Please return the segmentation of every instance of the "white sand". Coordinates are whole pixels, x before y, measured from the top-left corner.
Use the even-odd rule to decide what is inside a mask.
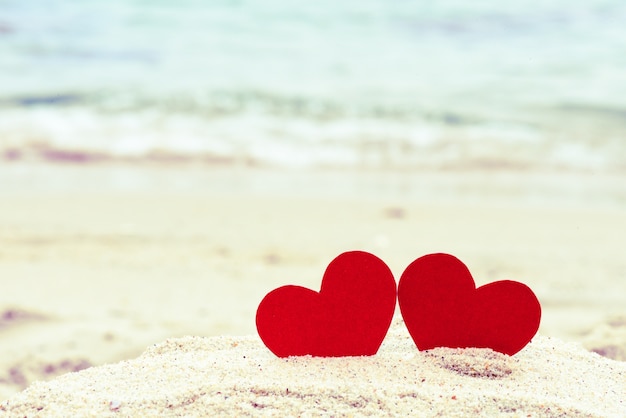
[[[279,172],[218,172],[206,167],[195,169],[178,166],[128,170],[143,173],[136,179],[117,167],[13,167],[0,167],[0,402],[39,380],[49,380],[66,372],[137,357],[150,345],[185,335],[199,336],[254,335],[254,313],[261,298],[273,288],[291,283],[318,289],[323,271],[330,260],[343,251],[359,249],[374,253],[388,263],[396,279],[413,259],[427,253],[444,251],[455,255],[468,265],[478,284],[509,278],[529,284],[543,305],[541,335],[583,343],[584,347],[617,359],[626,359],[626,261],[623,254],[626,247],[626,184],[620,176],[556,175],[552,177],[529,173],[395,173],[391,182],[385,173],[321,173],[285,175]],[[291,190],[268,186],[265,174],[288,184]]]
[[[484,349],[439,349],[419,353],[413,344],[401,321],[396,321],[377,355],[371,357],[333,358],[275,358],[256,337],[189,337],[168,340],[150,348],[140,358],[68,374],[48,382],[35,383],[28,389],[4,402],[0,408],[0,417],[22,417],[94,416],[103,417],[176,416],[212,417],[217,416],[481,416],[569,416],[623,417],[626,413],[626,363],[610,360],[554,338],[539,336],[517,356],[510,357]]]

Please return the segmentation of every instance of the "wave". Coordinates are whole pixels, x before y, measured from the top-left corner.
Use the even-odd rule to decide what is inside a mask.
[[[620,133],[626,128],[626,119],[621,109],[565,105],[551,109],[536,109],[532,116],[505,113],[488,118],[476,113],[425,111],[417,107],[356,105],[255,94],[221,94],[216,101],[174,98],[170,101],[144,99],[133,102],[102,96],[67,96],[66,100],[52,100],[44,96],[3,103],[0,124],[0,157],[6,161],[41,161],[72,164],[87,164],[117,162],[134,163],[153,162],[296,167],[362,167],[412,169],[515,169],[552,168],[578,170],[625,170],[626,148]]]
[[[206,117],[219,117],[250,113],[257,113],[285,117],[298,117],[322,120],[339,119],[348,117],[405,120],[424,119],[452,125],[456,125],[476,122],[476,116],[451,110],[426,109],[414,103],[398,100],[379,101],[360,98],[340,100],[332,100],[302,95],[290,95],[250,90],[240,91],[215,91],[151,95],[147,94],[111,92],[79,93],[72,92],[20,95],[0,97],[0,109],[27,108],[67,107],[80,105],[97,112],[110,113],[153,111],[168,113],[181,113],[199,115]]]

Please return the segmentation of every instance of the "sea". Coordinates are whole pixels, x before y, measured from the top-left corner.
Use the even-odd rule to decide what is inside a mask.
[[[418,0],[319,0],[314,2],[279,0],[0,0],[0,165],[35,161],[74,164],[120,162],[194,162],[203,164],[283,167],[386,168],[407,170],[528,169],[626,173],[626,2],[622,0]]]

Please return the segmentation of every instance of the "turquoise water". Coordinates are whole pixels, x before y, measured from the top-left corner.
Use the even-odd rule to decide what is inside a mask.
[[[431,2],[399,0],[293,2],[284,0],[252,1],[0,0],[0,154],[9,160],[44,159],[83,162],[122,158],[200,159],[207,162],[305,166],[433,168],[498,167],[626,171],[626,24],[626,3],[621,0],[591,1],[517,1],[504,4],[496,0]]]

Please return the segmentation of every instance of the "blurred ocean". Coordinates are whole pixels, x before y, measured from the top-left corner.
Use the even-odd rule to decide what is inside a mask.
[[[309,167],[444,168],[459,169],[475,167],[534,168],[626,172],[626,3],[622,0],[557,0],[549,1],[445,0],[434,2],[407,0],[362,0],[299,2],[285,0],[179,1],[153,0],[0,0],[0,158],[6,162],[49,160],[73,162],[167,160],[189,160],[209,163]]]

